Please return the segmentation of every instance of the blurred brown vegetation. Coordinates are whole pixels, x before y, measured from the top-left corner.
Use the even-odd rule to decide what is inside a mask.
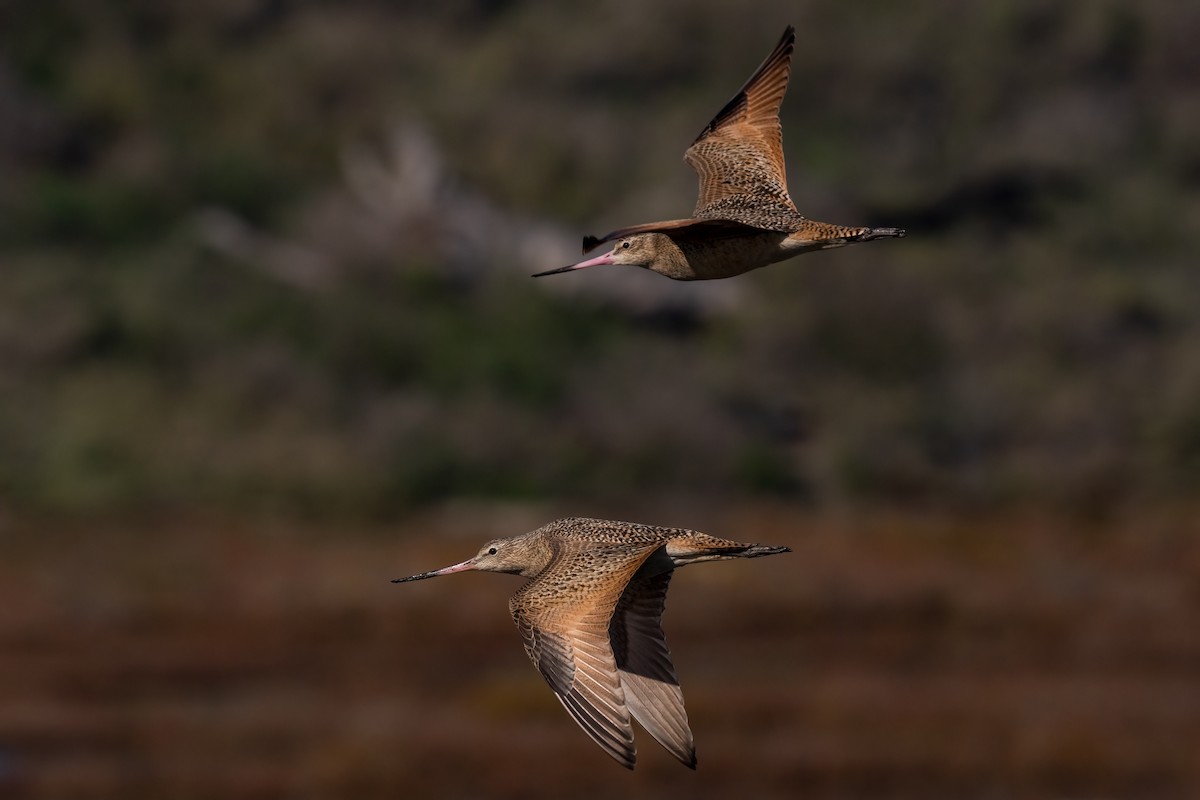
[[[8,0],[0,5],[0,751],[0,793],[46,797],[378,797],[436,789],[458,796],[654,795],[863,797],[1191,797],[1197,789],[1197,487],[1200,475],[1200,57],[1200,9],[1178,2],[683,3],[600,0],[578,9],[543,2],[331,3],[300,0]],[[627,777],[578,733],[526,662],[503,610],[504,580],[470,577],[397,590],[384,578],[461,559],[486,536],[518,533],[566,512],[640,519],[796,547],[793,558],[683,572],[667,620],[700,746],[701,778],[686,774],[642,736],[642,767]],[[783,119],[793,198],[818,220],[908,227],[909,238],[809,256],[723,283],[679,284],[636,270],[597,270],[533,281],[528,274],[576,259],[581,235],[690,211],[696,187],[681,152],[792,22],[799,36]]]
[[[671,520],[794,547],[793,554],[751,563],[700,565],[677,574],[665,622],[698,745],[699,773],[691,773],[639,731],[639,766],[631,775],[615,765],[577,729],[528,662],[503,604],[520,579],[478,573],[396,588],[388,577],[458,561],[485,537],[531,528],[548,518],[546,508],[430,512],[402,528],[172,522],[148,532],[115,524],[36,530],[0,564],[0,790],[7,796],[82,798],[688,797],[937,798],[1034,797],[1187,798],[1200,789],[1200,640],[1195,631],[1200,565],[1195,511],[1080,525],[1040,515],[1012,514],[974,521],[942,515],[818,516],[762,507]]]

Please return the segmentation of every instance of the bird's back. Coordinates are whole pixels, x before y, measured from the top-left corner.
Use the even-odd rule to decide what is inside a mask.
[[[564,543],[573,543],[577,546],[596,545],[629,545],[635,547],[642,547],[654,544],[661,544],[683,530],[641,524],[579,517],[569,517],[552,522],[538,529],[535,533],[544,535],[556,541]]]

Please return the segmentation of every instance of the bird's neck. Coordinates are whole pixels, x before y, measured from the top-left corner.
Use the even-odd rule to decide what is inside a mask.
[[[556,554],[556,546],[549,537],[541,536],[531,537],[523,543],[523,568],[516,573],[524,577],[531,578],[540,574],[550,565]]]
[[[675,241],[663,234],[656,234],[654,260],[649,266],[651,270],[667,277],[679,280],[690,280],[696,277],[695,271],[690,263],[687,255]]]

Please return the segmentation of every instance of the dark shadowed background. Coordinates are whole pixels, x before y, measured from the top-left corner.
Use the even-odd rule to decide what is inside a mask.
[[[1200,791],[1200,263],[1200,8],[1177,2],[687,2],[600,0],[570,11],[551,3],[445,1],[432,10],[387,2],[8,0],[0,5],[0,795],[18,797],[1060,797],[1191,797]],[[792,556],[690,569],[676,578],[666,623],[697,739],[700,773],[688,773],[642,733],[639,771],[626,775],[578,731],[525,658],[504,606],[517,580],[476,574],[395,588],[386,579],[462,560],[488,537],[517,534],[567,513],[634,519],[792,547]],[[528,274],[577,260],[581,235],[690,212],[696,183],[681,153],[792,23],[799,33],[782,119],[792,195],[802,212],[830,222],[908,227],[910,237],[808,256],[725,282],[683,284],[625,267],[530,280]]]

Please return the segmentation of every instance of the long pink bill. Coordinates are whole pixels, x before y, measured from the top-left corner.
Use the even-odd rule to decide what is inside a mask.
[[[414,581],[475,569],[474,559],[469,559],[463,562],[437,570],[421,573],[407,577],[394,579],[390,582],[398,583]]]
[[[601,265],[610,265],[614,263],[611,253],[606,253],[600,256],[574,264],[534,274],[532,277],[539,277]]]

